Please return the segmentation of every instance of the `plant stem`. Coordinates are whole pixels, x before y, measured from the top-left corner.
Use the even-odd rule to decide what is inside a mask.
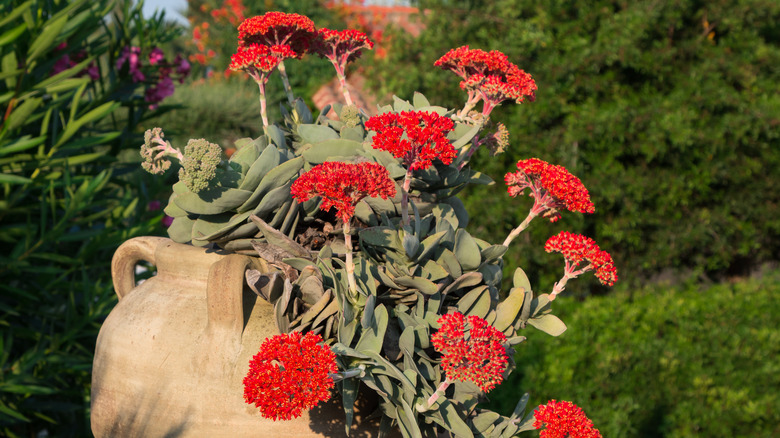
[[[427,401],[425,406],[417,405],[416,408],[418,412],[424,412],[430,409],[433,405],[440,397],[444,395],[446,390],[452,382],[448,377],[442,382],[436,390]]]
[[[285,66],[283,61],[281,61],[277,67],[280,73],[284,86],[287,96],[289,104],[292,105],[295,99],[291,89],[290,83],[287,75]]]
[[[516,238],[521,232],[527,228],[530,223],[538,214],[532,209],[529,213],[525,219],[519,226],[512,230],[503,243],[503,246],[508,246],[514,238]]]
[[[260,90],[260,95],[259,99],[261,107],[261,116],[264,128],[268,126],[268,122],[266,106],[265,88],[265,84],[261,82],[257,82]]]
[[[344,95],[345,101],[347,106],[352,106],[353,102],[347,86],[345,75],[341,72],[337,70],[337,76],[339,80],[341,88],[342,94]]]
[[[402,225],[409,225],[410,221],[408,213],[408,195],[410,188],[412,172],[411,165],[407,170],[404,180],[402,191],[401,205],[402,213]]]

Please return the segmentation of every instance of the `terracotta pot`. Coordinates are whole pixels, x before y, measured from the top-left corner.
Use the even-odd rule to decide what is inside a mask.
[[[271,305],[258,297],[244,285],[244,272],[250,266],[263,271],[269,268],[262,259],[226,253],[175,243],[167,238],[141,237],[124,242],[115,253],[112,264],[113,282],[119,301],[105,321],[98,336],[93,368],[91,402],[91,427],[96,437],[158,437],[166,436],[241,437],[245,436],[298,437],[345,436],[343,421],[344,415],[337,397],[294,420],[275,422],[261,417],[257,409],[243,401],[242,379],[247,374],[249,361],[265,338],[278,333]],[[144,259],[157,267],[158,274],[136,287],[134,273],[135,265]],[[375,436],[373,425],[363,423],[350,436]]]

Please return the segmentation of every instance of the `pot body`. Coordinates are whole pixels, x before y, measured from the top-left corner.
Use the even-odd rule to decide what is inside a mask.
[[[96,437],[169,437],[177,436],[232,437],[252,436],[295,437],[345,436],[344,413],[336,397],[294,420],[277,422],[261,417],[257,408],[244,402],[242,381],[247,372],[250,359],[258,350],[263,340],[278,333],[271,305],[243,286],[245,271],[251,266],[262,271],[269,269],[263,260],[234,254],[227,254],[176,243],[166,238],[140,237],[125,242],[116,252],[112,262],[112,275],[119,302],[106,319],[98,336],[93,367],[91,402],[91,427]],[[157,265],[157,275],[136,286],[133,269],[141,259]],[[350,436],[373,436],[371,425],[363,424]]]

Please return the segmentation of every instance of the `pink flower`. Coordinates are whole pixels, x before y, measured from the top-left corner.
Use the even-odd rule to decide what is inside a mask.
[[[164,52],[160,49],[156,47],[154,48],[153,48],[149,55],[149,61],[150,65],[155,65],[160,62],[164,60]]]
[[[141,65],[140,57],[141,51],[140,47],[126,46],[117,60],[116,65],[117,70],[121,70],[123,66],[127,63],[129,72],[134,82],[140,82],[144,80],[146,76],[140,71]]]
[[[506,341],[506,337],[483,319],[473,315],[467,318],[456,312],[441,316],[437,322],[442,325],[438,332],[431,336],[431,341],[435,349],[443,355],[441,365],[445,372],[448,380],[471,381],[478,385],[483,391],[488,392],[503,381],[503,374],[507,367],[507,354],[503,345]]]
[[[179,80],[180,83],[183,83],[184,79],[189,75],[191,70],[191,66],[189,62],[180,54],[175,58],[173,63],[175,67],[177,75],[180,75]]]
[[[540,438],[601,438],[601,434],[594,426],[592,422],[579,407],[572,403],[567,401],[561,401],[551,400],[545,405],[540,405],[534,412],[535,420],[533,424],[534,428],[539,429],[546,426],[546,429],[540,432]]]
[[[377,163],[361,162],[363,163],[325,162],[314,167],[300,176],[293,184],[291,188],[292,195],[299,202],[303,202],[315,197],[322,197],[322,203],[321,208],[324,212],[336,207],[338,217],[347,224],[354,214],[355,207],[359,201],[366,197],[379,197],[386,199],[394,197],[396,193],[395,184],[385,167]]]
[[[334,354],[323,342],[321,337],[310,332],[302,336],[300,332],[293,332],[288,334],[281,334],[266,339],[262,344],[259,351],[250,361],[248,374],[243,380],[245,401],[258,407],[263,417],[275,420],[288,420],[300,416],[303,412],[317,406],[319,402],[328,400],[331,396],[330,390],[335,386],[330,374],[338,371]]]
[[[387,151],[403,161],[407,168],[412,170],[425,169],[431,166],[433,160],[438,158],[443,164],[450,165],[457,154],[452,144],[445,136],[453,129],[454,125],[451,119],[432,112],[416,111],[398,113],[386,113],[371,117],[364,126],[376,132],[372,139],[374,148]]]
[[[151,104],[148,109],[156,109],[158,103],[174,93],[175,89],[175,86],[172,80],[169,76],[164,76],[157,84],[150,87],[145,90],[145,101]]]
[[[582,273],[593,270],[601,283],[611,287],[617,280],[617,271],[613,263],[613,259],[609,253],[600,249],[598,245],[591,239],[585,236],[564,231],[557,235],[550,237],[545,245],[545,252],[559,252],[564,256],[566,264],[565,271],[567,276],[574,277]],[[589,264],[577,271],[579,264],[586,260]]]
[[[593,213],[595,208],[586,189],[580,179],[570,173],[562,166],[552,165],[546,162],[535,158],[518,161],[517,166],[519,170],[513,173],[506,173],[505,178],[509,195],[515,197],[524,193],[525,189],[530,189],[529,195],[535,197],[535,203],[531,210],[533,214],[543,214],[555,223],[560,217],[559,210],[564,209],[575,212],[588,213]]]

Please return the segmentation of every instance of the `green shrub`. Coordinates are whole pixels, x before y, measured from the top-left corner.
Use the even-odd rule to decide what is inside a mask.
[[[0,21],[0,106],[3,118],[0,136],[0,340],[0,435],[7,436],[89,436],[89,389],[95,340],[101,323],[115,303],[110,276],[111,254],[122,241],[134,236],[159,232],[160,213],[147,211],[147,204],[159,194],[159,184],[117,160],[127,145],[133,147],[135,162],[140,136],[131,135],[136,123],[150,114],[143,95],[146,83],[133,81],[125,72],[115,70],[116,60],[127,45],[141,47],[145,54],[176,32],[158,16],[146,22],[140,15],[140,4],[134,8],[114,0],[43,1],[4,1]]]
[[[575,1],[544,3],[520,0],[496,1],[421,1],[426,29],[418,39],[398,31],[385,59],[374,65],[367,76],[384,92],[391,91],[408,98],[414,89],[447,107],[463,99],[456,76],[433,67],[433,62],[453,47],[470,44],[472,48],[499,49],[538,81],[537,102],[503,106],[492,113],[509,128],[511,145],[506,154],[492,159],[482,150],[474,164],[499,182],[520,158],[536,157],[565,166],[584,181],[593,198],[597,213],[581,219],[570,214],[553,226],[532,225],[528,242],[540,242],[562,229],[582,232],[613,253],[622,278],[634,283],[668,270],[721,277],[745,270],[780,253],[780,224],[774,187],[780,162],[779,132],[780,96],[777,92],[780,60],[780,3],[762,0],[657,2]],[[528,205],[485,187],[466,193],[466,206],[485,212],[473,216],[472,227],[492,241],[505,234],[527,214]],[[517,245],[509,249],[507,266],[528,266],[529,272],[545,272],[542,285],[554,280],[540,248]]]
[[[511,411],[518,390],[530,392],[532,407],[553,398],[573,401],[583,408],[605,437],[774,437],[780,435],[780,392],[780,366],[776,360],[780,355],[780,272],[776,271],[761,278],[713,286],[706,289],[691,287],[684,290],[657,286],[646,288],[632,296],[622,294],[606,297],[592,297],[583,302],[565,298],[555,301],[554,309],[570,328],[557,339],[540,339],[545,334],[530,330],[525,346],[519,345],[516,357],[519,371],[491,395],[492,406],[500,412]]]

